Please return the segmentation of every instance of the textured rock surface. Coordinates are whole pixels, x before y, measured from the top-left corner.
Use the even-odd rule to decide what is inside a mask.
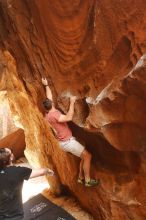
[[[77,197],[82,206],[92,213],[96,220],[144,220],[146,215],[145,211],[146,201],[146,129],[145,125],[146,117],[146,77],[146,72],[144,56],[135,68],[134,66],[146,50],[146,5],[144,0],[135,1],[127,0],[119,1],[115,0],[111,1],[105,0],[100,1],[92,0],[81,1],[41,0],[27,0],[23,1],[15,0],[0,1],[0,88],[7,91],[12,112],[24,129],[26,145],[25,153],[30,163],[38,165],[44,165],[53,166],[60,176],[49,180],[53,191],[57,193],[60,192],[61,186],[60,181]],[[71,93],[79,96],[76,105],[74,123],[70,125],[76,137],[83,140],[87,148],[94,154],[92,172],[97,177],[101,177],[101,184],[98,188],[86,189],[76,183],[78,163],[78,159],[61,151],[50,130],[43,120],[41,101],[45,95],[41,82],[41,76],[46,76],[49,80],[56,103],[66,113],[68,106],[68,101],[64,95]]]
[[[13,121],[11,112],[10,111],[9,104],[8,102],[6,93],[1,91],[0,94],[0,126],[1,124],[0,131],[0,139],[17,130],[17,129]]]

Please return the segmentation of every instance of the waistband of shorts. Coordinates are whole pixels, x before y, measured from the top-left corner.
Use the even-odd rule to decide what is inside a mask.
[[[59,140],[59,143],[63,143],[67,142],[71,140],[74,140],[76,138],[74,137],[70,137],[69,139],[65,140]]]

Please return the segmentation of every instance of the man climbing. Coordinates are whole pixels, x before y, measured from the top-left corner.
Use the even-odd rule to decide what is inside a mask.
[[[47,80],[46,78],[42,78],[42,84],[45,86],[46,90],[46,94],[47,98],[43,101],[44,108],[45,106],[46,113],[45,117],[47,121],[48,121],[55,131],[56,135],[57,140],[58,139],[61,149],[67,152],[69,152],[76,156],[81,158],[80,166],[79,168],[79,172],[78,183],[79,183],[83,184],[85,180],[85,186],[93,186],[98,185],[99,181],[100,180],[91,179],[90,176],[90,171],[91,155],[85,148],[85,147],[80,144],[72,135],[71,129],[68,127],[67,122],[71,121],[73,119],[74,109],[74,105],[76,100],[75,96],[70,97],[70,105],[67,114],[63,114],[58,110],[55,107],[53,101],[52,93]]]
[[[1,148],[0,151],[0,220],[22,220],[23,218],[23,214],[22,195],[22,191],[23,181],[32,178],[40,176],[47,174],[52,176],[54,174],[53,171],[47,168],[42,168],[34,170],[25,167],[15,166],[12,165],[12,161],[14,157],[13,153],[12,152],[9,148]]]

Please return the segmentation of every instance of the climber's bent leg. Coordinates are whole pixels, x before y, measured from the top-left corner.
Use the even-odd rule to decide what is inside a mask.
[[[90,179],[90,172],[91,158],[92,157],[90,153],[86,150],[85,149],[82,153],[81,157],[83,161],[83,168],[85,179],[85,181],[89,181]]]

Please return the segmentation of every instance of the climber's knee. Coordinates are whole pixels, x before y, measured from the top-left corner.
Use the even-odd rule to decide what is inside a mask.
[[[91,160],[92,156],[87,150],[84,150],[82,153],[82,157],[85,161],[85,159],[88,160],[86,159]]]

